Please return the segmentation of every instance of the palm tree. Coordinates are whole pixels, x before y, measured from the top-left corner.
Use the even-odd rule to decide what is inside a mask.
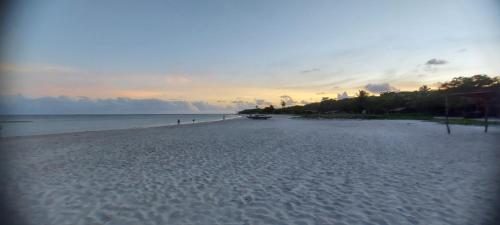
[[[426,85],[424,85],[419,88],[419,92],[427,92],[431,90],[431,88],[430,88]]]
[[[360,90],[357,95],[357,98],[356,98],[358,105],[359,112],[363,112],[365,109],[365,104],[368,97],[368,92],[364,91],[365,90]]]
[[[359,90],[359,91],[357,95],[358,100],[363,100],[367,98],[368,96],[368,92],[367,92],[363,90]]]

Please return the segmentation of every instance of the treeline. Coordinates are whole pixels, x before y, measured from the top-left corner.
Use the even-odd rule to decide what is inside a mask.
[[[452,116],[475,117],[480,117],[484,115],[484,106],[488,103],[490,116],[500,116],[500,77],[490,77],[486,75],[476,75],[469,77],[457,77],[448,82],[442,83],[437,90],[433,90],[424,85],[415,91],[388,92],[380,94],[379,96],[372,96],[364,90],[360,90],[354,98],[336,99],[325,98],[320,102],[312,103],[301,106],[295,106],[276,108],[272,105],[264,108],[247,109],[239,112],[241,114],[255,114],[259,113],[270,114],[333,114],[341,113],[348,114],[389,114],[393,113],[404,114],[421,114],[437,116],[444,115],[445,111],[445,96],[448,95],[449,113]],[[477,93],[479,92],[487,92],[490,94],[482,95],[475,95],[471,96],[470,93]],[[469,93],[468,96],[455,95],[458,93]]]

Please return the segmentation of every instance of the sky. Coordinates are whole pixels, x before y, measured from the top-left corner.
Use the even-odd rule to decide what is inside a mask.
[[[375,95],[382,92],[413,90],[424,84],[436,88],[439,83],[458,76],[470,76],[476,74],[500,75],[500,0],[471,0],[411,1],[407,0],[353,1],[293,1],[262,0],[248,1],[223,0],[201,1],[112,1],[82,0],[20,1],[10,5],[4,24],[0,67],[3,86],[1,91],[3,107],[34,113],[67,105],[102,104],[106,102],[161,104],[166,106],[151,111],[158,113],[181,112],[191,113],[214,112],[232,112],[244,108],[273,104],[278,105],[282,98],[290,105],[319,101],[324,97],[343,98],[352,96],[359,90],[366,90]],[[106,113],[106,107],[101,107],[99,113]]]

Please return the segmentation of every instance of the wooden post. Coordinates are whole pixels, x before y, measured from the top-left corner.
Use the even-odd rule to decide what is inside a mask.
[[[488,116],[489,106],[487,101],[485,99],[484,101],[484,112],[485,110],[484,114],[485,128],[484,132],[487,133],[488,129]]]
[[[451,130],[450,132],[449,121],[449,112],[448,99],[448,95],[445,95],[445,111],[446,121],[445,121],[447,129],[448,134],[450,134]]]

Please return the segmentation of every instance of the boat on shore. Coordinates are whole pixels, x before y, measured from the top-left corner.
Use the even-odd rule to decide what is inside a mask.
[[[272,117],[268,115],[258,114],[250,114],[252,115],[248,115],[247,118],[252,119],[261,119],[266,120],[270,118],[272,118]]]

